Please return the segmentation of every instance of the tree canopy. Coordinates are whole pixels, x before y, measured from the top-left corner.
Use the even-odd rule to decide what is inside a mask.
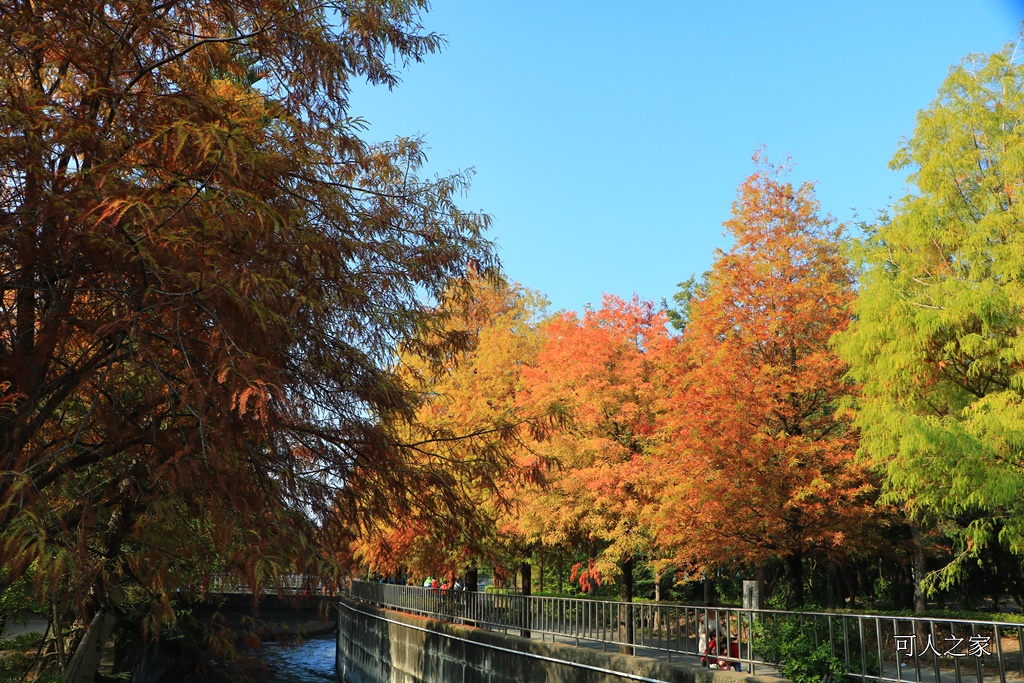
[[[586,311],[581,318],[570,313],[553,319],[544,327],[545,337],[535,365],[524,370],[529,401],[565,416],[564,427],[555,431],[537,447],[557,464],[545,490],[535,492],[524,503],[522,522],[548,546],[564,544],[587,550],[597,561],[592,571],[621,582],[623,598],[631,599],[633,558],[650,554],[652,539],[644,510],[650,498],[649,461],[656,420],[658,367],[671,342],[665,328],[665,319],[652,304],[634,297],[630,302],[607,294],[600,309]]]
[[[545,413],[520,400],[524,390],[523,369],[534,363],[542,338],[540,328],[546,303],[539,294],[515,285],[473,278],[470,298],[448,297],[442,304],[447,322],[442,334],[467,334],[468,347],[438,368],[414,355],[402,355],[402,370],[426,395],[406,440],[415,447],[422,462],[429,463],[439,478],[437,496],[445,490],[457,490],[476,503],[474,514],[448,518],[437,506],[413,510],[398,520],[374,519],[368,533],[356,541],[357,555],[371,570],[394,575],[410,572],[424,575],[436,572],[459,575],[474,563],[503,567],[512,563],[531,542],[516,531],[521,510],[516,504],[526,486],[538,486],[547,467],[534,446],[550,425]]]
[[[282,571],[333,572],[336,548],[368,517],[389,517],[430,503],[455,516],[471,509],[456,493],[432,498],[437,479],[403,442],[421,395],[395,368],[397,346],[438,362],[465,344],[465,336],[425,333],[442,322],[433,304],[467,282],[466,263],[491,274],[496,262],[485,238],[486,216],[462,211],[454,204],[468,177],[420,178],[424,147],[414,138],[370,146],[348,104],[350,78],[393,87],[398,66],[436,51],[442,40],[419,26],[426,1],[349,3],[300,0],[173,0],[162,2],[3,0],[0,4],[0,443],[0,557],[12,581],[34,566],[40,590],[76,607],[79,620],[111,614],[156,632],[175,619],[167,591],[216,570],[258,583]],[[135,616],[116,597],[131,586]]]
[[[871,509],[870,486],[852,460],[857,443],[847,424],[834,416],[838,401],[849,391],[844,380],[845,367],[828,346],[831,336],[848,324],[853,274],[839,247],[843,228],[830,217],[822,217],[811,185],[795,188],[784,180],[785,167],[774,167],[755,156],[760,168],[739,187],[730,220],[724,224],[735,243],[729,252],[719,252],[703,285],[689,288],[683,341],[669,385],[659,476],[663,479],[658,540],[673,549],[682,564],[705,569],[740,562],[759,564],[772,557],[786,561],[790,577],[790,603],[803,604],[803,557],[816,554],[836,558],[854,549]]]
[[[946,570],[947,584],[964,568],[962,560],[975,556],[987,544],[1001,543],[1019,556],[1024,553],[1024,338],[1021,334],[1024,308],[1024,244],[1021,239],[1021,179],[1024,175],[1024,139],[1021,127],[1024,116],[1024,68],[1014,62],[1012,44],[999,54],[971,57],[950,72],[935,101],[919,114],[913,136],[903,144],[890,165],[896,169],[911,169],[910,181],[916,190],[902,199],[872,229],[861,245],[862,273],[854,326],[841,338],[840,349],[851,365],[851,375],[864,386],[856,420],[863,433],[861,449],[884,475],[886,498],[902,505],[914,519],[949,519],[959,526],[959,556]]]

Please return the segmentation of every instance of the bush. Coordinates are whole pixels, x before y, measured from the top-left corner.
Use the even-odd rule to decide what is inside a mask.
[[[892,608],[897,604],[896,587],[890,579],[881,576],[875,579],[873,588],[874,598],[874,603],[876,607],[883,607]]]
[[[24,683],[27,679],[39,683],[56,683],[60,678],[60,672],[52,666],[53,662],[47,662],[40,659],[39,650],[43,644],[39,635],[34,633],[20,635],[16,637],[7,639],[0,639],[0,683]],[[52,665],[48,668],[41,668],[48,664]]]
[[[811,623],[803,623],[797,617],[778,617],[770,621],[766,620],[755,623],[755,650],[767,661],[777,665],[782,675],[794,683],[817,683],[830,680],[839,681],[845,672],[844,663],[832,654],[826,633],[824,638],[818,637],[819,645],[815,646],[815,628],[820,628]]]

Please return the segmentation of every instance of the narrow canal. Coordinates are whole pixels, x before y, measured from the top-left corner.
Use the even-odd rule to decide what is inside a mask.
[[[265,644],[260,656],[268,666],[268,675],[259,679],[259,683],[324,683],[328,681],[336,682],[335,669],[336,638],[333,634],[311,638],[296,647],[287,647],[274,644]]]

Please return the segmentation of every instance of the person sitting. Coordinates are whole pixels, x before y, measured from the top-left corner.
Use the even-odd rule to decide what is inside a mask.
[[[703,655],[708,653],[708,644],[709,634],[712,636],[717,633],[717,620],[715,612],[711,611],[699,615],[698,620],[698,653]],[[707,664],[702,657],[701,664],[707,667]]]
[[[724,635],[716,631],[711,633],[701,660],[701,664],[713,669],[741,671],[739,643],[734,640],[728,642]]]

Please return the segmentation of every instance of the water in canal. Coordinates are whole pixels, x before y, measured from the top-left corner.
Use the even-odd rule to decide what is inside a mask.
[[[269,672],[267,676],[259,679],[259,683],[324,683],[328,681],[336,683],[335,664],[336,638],[332,634],[321,637],[308,639],[296,647],[288,647],[275,644],[265,644],[260,656],[268,666]]]

